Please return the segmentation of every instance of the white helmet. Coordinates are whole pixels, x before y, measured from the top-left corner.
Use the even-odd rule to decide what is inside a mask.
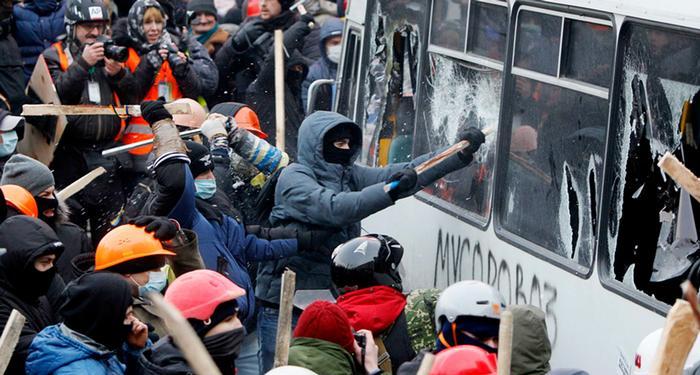
[[[474,280],[467,280],[458,282],[446,288],[440,295],[437,302],[435,312],[435,326],[437,331],[440,331],[441,323],[441,319],[445,319],[451,323],[461,316],[485,317],[500,320],[501,311],[506,307],[505,300],[499,291],[493,287],[485,283]]]
[[[273,369],[266,373],[266,375],[317,375],[316,373],[308,369],[296,366],[286,365],[288,366],[283,366]]]
[[[173,115],[173,122],[177,125],[192,128],[200,128],[202,124],[205,120],[207,116],[207,114],[205,110],[200,103],[192,99],[188,98],[181,98],[171,102],[174,104],[185,104],[189,106],[191,110],[192,114],[177,114]]]
[[[650,373],[654,357],[657,351],[660,340],[661,342],[662,329],[658,329],[645,337],[640,343],[635,354],[632,370],[632,375],[647,375]],[[689,354],[684,366],[683,375],[700,375],[700,340],[696,340]]]

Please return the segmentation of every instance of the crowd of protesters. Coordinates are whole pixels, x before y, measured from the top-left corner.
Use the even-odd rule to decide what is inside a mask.
[[[320,91],[314,113],[307,113],[308,87],[318,79],[335,79],[341,51],[345,1],[318,0],[313,14],[298,14],[290,0],[189,0],[61,0],[2,1],[0,15],[0,249],[0,328],[6,325],[14,309],[27,318],[6,373],[15,374],[193,374],[193,369],[148,296],[160,292],[186,319],[222,374],[416,374],[427,353],[437,355],[431,374],[496,374],[500,313],[509,309],[515,318],[511,374],[587,374],[581,370],[550,369],[551,350],[544,313],[534,306],[507,306],[498,290],[479,281],[461,281],[443,290],[405,290],[399,269],[405,248],[387,234],[360,235],[360,221],[470,163],[486,136],[477,128],[464,128],[457,137],[471,144],[420,175],[413,169],[442,150],[417,157],[410,162],[375,168],[354,164],[362,148],[362,130],[355,122],[330,110],[331,86]],[[38,91],[25,89],[39,61],[44,60],[61,104],[113,106],[140,104],[140,117],[68,115],[65,130],[46,163],[19,152],[18,145],[30,129],[52,140],[59,120],[56,116],[21,117],[22,105],[41,103]],[[296,271],[296,291],[328,291],[304,305],[295,305],[292,315],[293,332],[287,365],[273,370],[283,270]],[[285,149],[275,148],[275,69],[273,31],[284,30]],[[99,166],[106,172],[66,198],[57,194]],[[153,142],[113,156],[102,156],[103,150],[146,140]],[[170,102],[186,104],[192,114],[172,115],[165,107]],[[183,141],[179,131],[189,128],[200,129],[200,135]]]

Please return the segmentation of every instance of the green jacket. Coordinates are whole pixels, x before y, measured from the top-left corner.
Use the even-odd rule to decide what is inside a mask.
[[[550,370],[549,362],[551,355],[551,345],[548,336],[544,312],[535,306],[527,305],[512,305],[507,308],[513,313],[513,336],[511,366],[511,375],[542,375],[547,374]]]
[[[301,337],[293,339],[289,352],[289,357],[288,364],[309,369],[319,374],[330,375],[360,375],[364,373],[355,365],[355,361],[353,355],[337,344],[324,340]]]

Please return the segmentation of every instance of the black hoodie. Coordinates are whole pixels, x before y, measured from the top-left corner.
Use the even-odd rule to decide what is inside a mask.
[[[21,331],[20,338],[6,373],[24,373],[24,366],[30,345],[35,335],[44,328],[50,325],[58,323],[59,319],[55,307],[60,304],[59,297],[54,297],[51,291],[55,289],[62,289],[63,283],[59,276],[55,276],[49,285],[42,285],[35,279],[34,260],[40,256],[51,253],[60,255],[62,248],[57,236],[49,226],[41,221],[27,216],[14,216],[4,221],[0,226],[0,247],[5,249],[6,253],[0,256],[0,329],[4,329],[13,309],[17,310],[26,317],[26,322]],[[53,271],[47,271],[55,274],[55,266]]]

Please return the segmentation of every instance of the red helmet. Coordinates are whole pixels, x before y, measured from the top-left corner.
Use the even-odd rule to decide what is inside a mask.
[[[165,294],[164,299],[174,305],[183,315],[187,319],[192,318],[203,321],[208,319],[212,316],[218,305],[224,302],[233,300],[246,294],[245,290],[241,288],[224,276],[214,271],[202,269],[189,272],[178,277],[168,288]]]
[[[466,345],[460,345],[441,351],[436,357],[433,366],[429,374],[432,375],[497,375],[497,359],[496,355],[476,346]]]

